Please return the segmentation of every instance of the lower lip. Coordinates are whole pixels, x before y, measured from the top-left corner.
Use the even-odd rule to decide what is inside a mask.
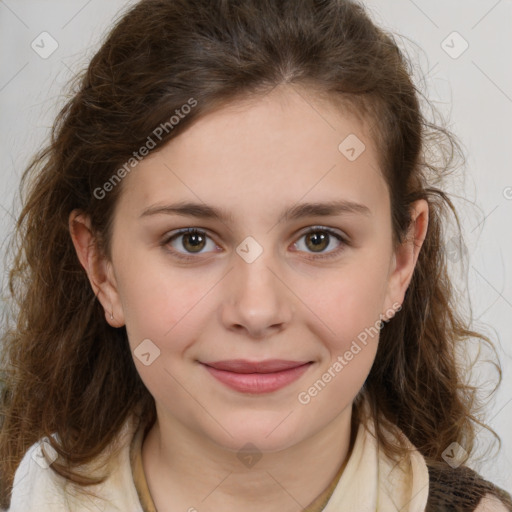
[[[215,378],[227,386],[237,391],[245,393],[261,394],[276,391],[290,384],[300,378],[308,369],[311,363],[307,363],[301,366],[277,372],[262,374],[264,373],[253,373],[245,374],[215,369],[209,366],[203,365],[210,373]]]

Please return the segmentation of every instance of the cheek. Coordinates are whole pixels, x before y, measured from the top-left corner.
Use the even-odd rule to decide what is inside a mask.
[[[181,270],[158,271],[157,265],[147,265],[138,269],[130,265],[124,268],[122,273],[124,285],[121,292],[126,329],[129,343],[137,370],[144,384],[157,401],[164,403],[172,396],[176,408],[187,409],[188,392],[198,396],[202,391],[196,388],[194,382],[190,382],[181,362],[186,352],[201,335],[205,327],[205,319],[214,314],[212,289],[217,281],[205,275],[203,279]],[[187,388],[187,393],[183,393],[183,386]]]
[[[362,332],[371,327],[380,319],[380,314],[384,313],[383,309],[386,293],[387,280],[384,265],[360,265],[347,267],[331,274],[328,279],[326,278],[323,286],[316,286],[314,293],[309,292],[308,303],[326,327],[329,334],[331,348],[341,350]]]
[[[312,415],[325,415],[325,411],[329,410],[329,417],[333,418],[352,402],[362,387],[372,367],[377,350],[380,331],[380,316],[384,299],[385,279],[380,269],[363,267],[333,275],[326,285],[320,288],[314,296],[309,296],[317,318],[312,317],[310,328],[322,342],[325,354],[315,375],[301,390],[297,398],[300,404],[307,407],[308,412]]]
[[[143,261],[139,264],[135,255],[129,261],[125,261],[119,272],[119,290],[128,336],[133,350],[143,339],[149,338],[164,349],[176,351],[181,350],[180,341],[191,337],[194,326],[200,329],[199,314],[204,314],[204,308],[208,306],[208,293],[215,283],[213,276],[203,275],[199,273],[173,268],[156,258],[152,265]],[[188,336],[181,335],[184,328],[188,331]]]

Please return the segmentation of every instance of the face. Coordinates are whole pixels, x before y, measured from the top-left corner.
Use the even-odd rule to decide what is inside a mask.
[[[125,324],[137,371],[156,402],[158,412],[199,435],[234,451],[249,441],[266,451],[288,448],[321,431],[348,409],[369,374],[377,348],[379,318],[404,298],[407,268],[400,266],[393,250],[388,188],[378,168],[376,150],[363,122],[310,95],[285,87],[255,100],[235,103],[202,118],[160,150],[149,155],[124,179],[122,192],[115,210],[108,283],[103,290],[118,326]],[[366,147],[355,144],[354,134]],[[181,209],[187,202],[198,205]]]

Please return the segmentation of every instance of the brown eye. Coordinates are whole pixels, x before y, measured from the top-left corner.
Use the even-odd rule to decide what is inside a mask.
[[[214,251],[217,247],[211,238],[203,231],[193,228],[186,228],[175,233],[169,236],[163,241],[162,245],[166,246],[169,251],[178,258],[194,258],[190,255],[199,255]]]
[[[330,235],[325,232],[319,231],[315,231],[317,232],[312,232],[307,234],[305,240],[306,240],[306,244],[308,248],[315,252],[320,252],[324,250],[329,244],[330,239]]]
[[[317,227],[311,229],[302,235],[298,241],[293,245],[296,249],[310,255],[314,258],[325,258],[337,256],[348,244],[347,240],[340,234],[328,228]]]
[[[184,249],[190,252],[200,252],[204,247],[206,242],[206,237],[202,234],[198,232],[193,232],[189,233],[182,234],[182,245]]]

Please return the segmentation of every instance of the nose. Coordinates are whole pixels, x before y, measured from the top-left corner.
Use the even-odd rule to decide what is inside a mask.
[[[284,329],[290,322],[293,312],[293,306],[289,291],[282,278],[272,267],[276,267],[264,251],[255,261],[248,263],[237,255],[234,264],[235,268],[228,274],[225,290],[226,296],[222,303],[221,317],[225,328],[231,331],[239,332],[256,339],[265,338]]]

